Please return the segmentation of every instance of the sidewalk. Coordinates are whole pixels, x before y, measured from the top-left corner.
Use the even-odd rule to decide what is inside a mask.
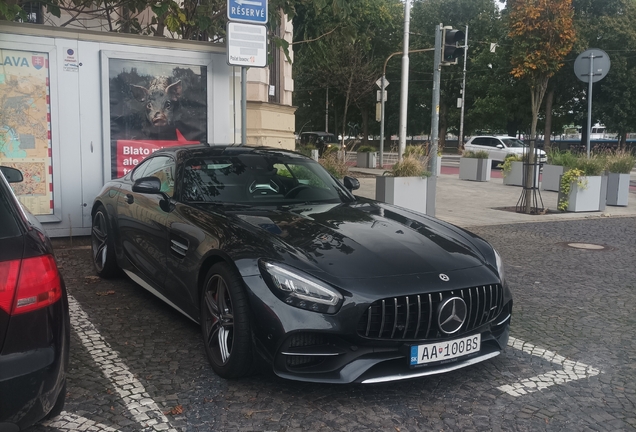
[[[512,211],[500,210],[505,207],[515,207],[522,193],[521,187],[503,185],[503,179],[492,177],[489,182],[460,181],[457,174],[441,174],[437,179],[436,209],[435,217],[462,227],[508,224],[530,222],[542,222],[591,218],[628,216],[636,217],[636,191],[630,187],[630,199],[628,207],[606,207],[604,212],[563,213],[550,213],[543,215],[529,215]],[[360,177],[360,188],[353,194],[375,200],[375,178]],[[544,207],[556,212],[558,192],[540,191]],[[386,170],[350,167],[351,175],[355,177],[357,173],[380,176]],[[636,179],[636,173],[632,171],[632,180]]]

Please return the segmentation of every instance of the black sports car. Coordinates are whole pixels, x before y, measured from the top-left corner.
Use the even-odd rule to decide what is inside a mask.
[[[337,383],[390,381],[439,373],[464,367],[497,356],[507,345],[513,299],[505,280],[500,256],[486,241],[462,229],[409,210],[353,196],[351,191],[360,186],[357,180],[346,176],[342,184],[313,160],[293,152],[275,149],[199,145],[167,148],[154,153],[123,178],[108,182],[94,202],[92,237],[94,264],[100,277],[114,276],[121,268],[129,277],[202,326],[205,350],[216,373],[227,378],[247,375],[258,362],[268,361],[277,375],[294,380]]]
[[[45,418],[55,417],[61,413],[66,399],[66,377],[68,367],[70,335],[69,308],[66,289],[55,260],[50,241],[37,219],[20,205],[8,183],[23,181],[22,173],[18,169],[1,166],[0,171],[0,431],[5,432],[22,430]]]

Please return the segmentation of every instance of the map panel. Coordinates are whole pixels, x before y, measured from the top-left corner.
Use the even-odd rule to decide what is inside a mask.
[[[50,106],[48,53],[6,50],[0,50],[0,104],[3,108],[0,112],[0,164],[14,167],[22,171],[24,179],[22,183],[11,184],[22,203],[35,215],[48,215],[53,213],[53,197],[51,157]]]

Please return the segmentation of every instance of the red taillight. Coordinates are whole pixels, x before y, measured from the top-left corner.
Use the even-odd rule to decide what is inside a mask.
[[[27,312],[48,306],[61,298],[62,293],[60,276],[53,256],[49,255],[0,263],[0,308],[13,315]]]

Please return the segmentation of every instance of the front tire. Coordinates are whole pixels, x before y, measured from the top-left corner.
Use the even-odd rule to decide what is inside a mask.
[[[118,275],[119,271],[115,256],[114,243],[108,221],[108,215],[104,207],[101,204],[97,209],[93,217],[91,233],[91,244],[94,268],[99,276],[103,278],[110,278]]]
[[[204,283],[200,301],[201,313],[201,323],[204,345],[207,356],[215,373],[223,378],[238,378],[251,374],[253,370],[253,349],[252,345],[249,307],[246,294],[240,277],[227,263],[220,263],[215,265],[208,271]]]

